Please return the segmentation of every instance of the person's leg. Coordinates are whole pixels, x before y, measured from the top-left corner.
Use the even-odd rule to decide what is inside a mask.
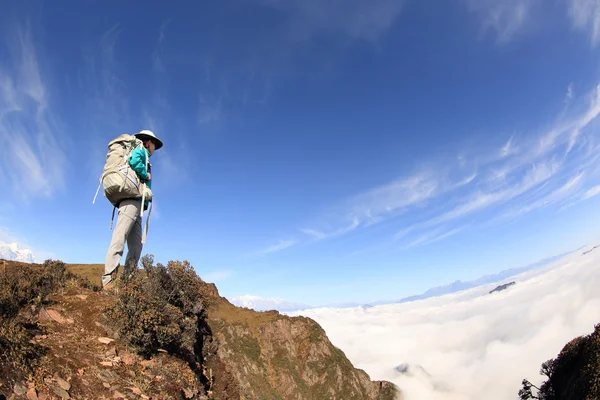
[[[127,238],[128,251],[126,256],[125,269],[128,270],[131,268],[137,267],[141,254],[143,246],[142,243],[142,219],[138,214],[136,219],[130,232]]]
[[[120,203],[118,214],[117,222],[113,232],[112,239],[106,255],[104,275],[102,277],[102,285],[104,286],[111,281],[111,275],[118,267],[124,251],[125,242],[132,229],[139,214],[139,209],[135,200],[125,200]]]

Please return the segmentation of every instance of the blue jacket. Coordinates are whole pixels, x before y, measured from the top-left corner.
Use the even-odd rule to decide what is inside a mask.
[[[150,153],[143,147],[141,146],[134,149],[130,155],[128,160],[131,167],[137,174],[140,179],[141,179],[142,183],[146,183],[147,187],[151,189],[152,180],[148,180],[148,173],[152,174],[151,173],[151,166],[148,160],[148,169],[146,172],[146,161],[147,157],[151,157]],[[145,208],[149,207],[148,206],[148,202],[145,202]],[[139,198],[138,201],[142,201]]]

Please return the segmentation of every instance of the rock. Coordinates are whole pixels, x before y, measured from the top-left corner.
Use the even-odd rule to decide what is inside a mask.
[[[112,365],[114,364],[110,361],[104,361],[99,363],[101,364],[99,365],[110,367],[114,366]]]
[[[141,395],[142,395],[142,393],[140,389],[136,387],[131,387],[129,388],[134,394]]]
[[[106,382],[103,382],[103,386],[108,389],[109,388],[112,386],[108,383]]]
[[[67,381],[63,379],[59,376],[55,374],[54,378],[55,378],[60,387],[66,391],[69,391],[71,387],[71,384]]]
[[[126,354],[122,356],[122,360],[125,365],[131,365],[135,363],[135,359],[132,355],[128,354]]]
[[[60,397],[64,399],[70,399],[70,396],[68,392],[67,392],[63,389],[59,387],[53,387],[53,392]]]
[[[108,344],[114,341],[115,340],[107,337],[99,337],[98,340],[99,341],[104,344]]]
[[[51,320],[51,319],[47,312],[43,307],[39,312],[38,315],[38,319],[41,321],[47,321]]]
[[[143,399],[148,400],[151,398],[143,394],[140,395],[140,397]]]
[[[50,309],[47,309],[46,312],[50,318],[59,323],[59,324],[63,324],[67,322],[67,321],[58,311]]]
[[[36,390],[33,388],[31,388],[27,393],[27,399],[30,400],[38,400],[38,398]]]
[[[27,387],[24,385],[20,383],[16,383],[13,389],[13,390],[15,394],[19,395],[23,395],[27,393]]]
[[[103,381],[106,381],[111,382],[117,378],[118,376],[115,372],[107,370],[99,370],[97,373],[98,377]]]
[[[113,396],[113,398],[125,398],[127,397],[123,394],[117,391],[114,391]]]
[[[85,301],[86,300],[88,296],[86,295],[82,295],[80,294],[75,296],[78,297],[80,299]]]

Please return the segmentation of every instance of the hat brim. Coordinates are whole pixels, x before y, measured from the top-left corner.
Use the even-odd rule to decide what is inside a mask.
[[[161,140],[153,136],[152,136],[145,134],[140,134],[142,133],[134,135],[138,138],[143,141],[148,139],[153,141],[156,145],[155,149],[157,150],[164,146]]]

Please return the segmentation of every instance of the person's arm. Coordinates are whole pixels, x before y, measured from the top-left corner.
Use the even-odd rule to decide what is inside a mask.
[[[138,175],[143,181],[147,181],[151,178],[146,170],[146,149],[137,147],[132,153],[129,159],[129,163],[131,167]]]

